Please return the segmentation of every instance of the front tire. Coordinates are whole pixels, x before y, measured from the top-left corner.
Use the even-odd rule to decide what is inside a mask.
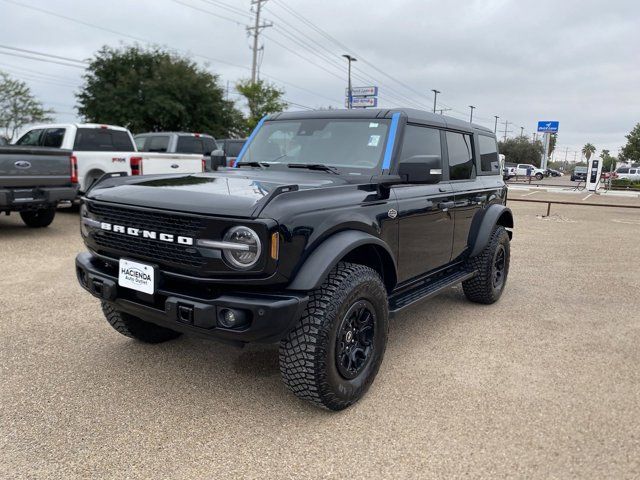
[[[372,383],[380,367],[385,351],[388,333],[388,305],[386,289],[379,275],[371,268],[361,265],[341,262],[332,271],[321,287],[311,292],[309,302],[305,311],[295,327],[281,343],[279,358],[281,375],[286,386],[298,397],[330,410],[341,410],[350,406],[364,395]]]
[[[464,294],[472,302],[484,304],[491,304],[496,302],[501,296],[506,284],[509,269],[510,257],[510,241],[509,236],[505,228],[498,225],[493,231],[488,244],[478,256],[468,259],[469,267],[477,271],[477,275],[462,283]]]
[[[543,179],[543,174],[541,173],[536,173],[535,178],[539,181]]]
[[[28,211],[20,212],[20,215],[24,223],[30,228],[43,228],[49,226],[53,222],[56,212],[55,206],[50,208],[34,210],[35,211]]]
[[[122,335],[147,343],[153,344],[168,341],[179,337],[182,333],[144,321],[139,318],[117,310],[106,302],[102,302],[102,310],[107,320],[112,327]]]

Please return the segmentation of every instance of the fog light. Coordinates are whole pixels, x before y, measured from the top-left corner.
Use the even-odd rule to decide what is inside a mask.
[[[225,328],[237,328],[244,325],[246,322],[246,315],[244,311],[233,309],[226,308],[219,311],[218,320],[219,325]]]

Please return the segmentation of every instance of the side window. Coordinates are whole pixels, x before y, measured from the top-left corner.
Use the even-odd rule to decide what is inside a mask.
[[[138,151],[141,152],[147,151],[145,145],[149,138],[150,137],[134,137],[134,142]]]
[[[245,141],[227,141],[227,145],[225,151],[226,155],[232,157],[237,157],[242,149],[244,145]]]
[[[495,138],[482,135],[479,135],[480,158],[481,170],[482,172],[493,173],[498,173],[500,169],[500,163],[498,154],[497,145]]]
[[[40,146],[40,139],[42,132],[43,134],[44,129],[35,129],[28,132],[19,139],[16,143],[16,145],[29,146]]]
[[[61,147],[64,138],[65,130],[64,128],[54,128],[52,129],[47,129],[44,134],[43,139],[42,145],[46,147],[59,148]]]
[[[450,180],[464,180],[474,178],[476,174],[471,135],[451,132],[446,132],[448,152],[449,164]]]
[[[441,148],[440,131],[436,129],[411,125],[407,125],[405,128],[404,138],[400,160],[400,162],[411,160],[415,161],[420,159],[415,157],[436,156],[441,157],[442,153]]]

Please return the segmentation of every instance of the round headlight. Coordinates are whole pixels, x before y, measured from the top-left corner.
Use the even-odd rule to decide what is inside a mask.
[[[223,239],[226,242],[238,244],[239,249],[229,248],[223,250],[223,254],[226,260],[234,267],[240,269],[249,269],[257,262],[260,257],[261,251],[261,243],[258,234],[250,228],[242,226],[237,226],[230,229],[225,235]]]

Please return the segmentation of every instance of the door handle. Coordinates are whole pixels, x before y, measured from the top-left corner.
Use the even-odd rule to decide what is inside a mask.
[[[473,197],[472,201],[475,203],[480,204],[486,202],[487,198],[487,196],[485,195],[479,195],[481,196],[477,196]]]
[[[444,201],[446,202],[442,202],[438,203],[438,208],[445,212],[449,210],[450,208],[454,208],[456,204],[455,203],[454,201]]]

